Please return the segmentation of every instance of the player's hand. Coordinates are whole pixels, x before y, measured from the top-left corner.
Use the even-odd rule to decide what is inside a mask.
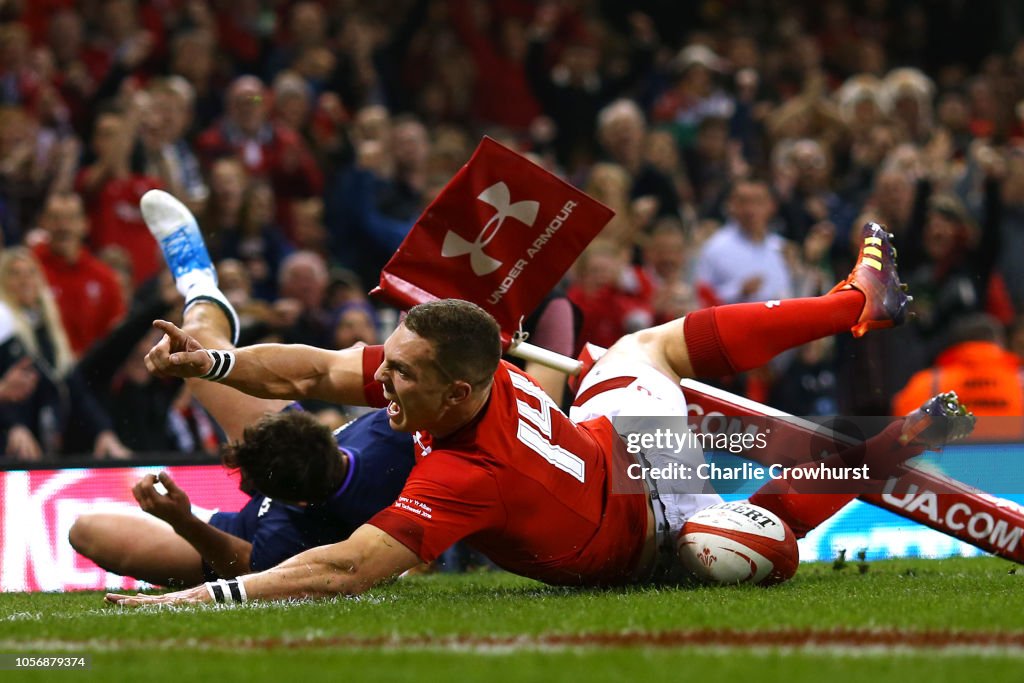
[[[156,376],[186,378],[202,376],[211,369],[213,362],[198,341],[170,322],[159,320],[153,322],[154,327],[164,332],[164,337],[145,355],[145,364],[148,371]]]
[[[133,495],[142,510],[168,523],[173,527],[191,518],[191,505],[188,496],[173,480],[166,472],[161,472],[159,476],[151,474],[146,475],[136,483],[132,490]],[[154,488],[158,481],[168,492],[162,495]]]
[[[149,605],[165,605],[211,603],[213,602],[205,585],[201,585],[186,590],[160,595],[147,595],[139,593],[134,596],[114,593],[107,593],[104,600],[108,603],[126,607],[139,607]]]

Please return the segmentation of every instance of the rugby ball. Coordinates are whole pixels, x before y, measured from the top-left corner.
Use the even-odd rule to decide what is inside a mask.
[[[719,584],[750,583],[760,585],[770,585],[786,581],[795,574],[799,559],[796,539],[791,529],[778,516],[766,509],[746,502],[738,501],[720,503],[701,510],[688,519],[677,539],[677,553],[684,568],[704,583]]]

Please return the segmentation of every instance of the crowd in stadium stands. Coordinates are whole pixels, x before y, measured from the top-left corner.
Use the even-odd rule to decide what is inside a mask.
[[[6,458],[28,460],[69,452],[116,458],[149,451],[216,452],[217,429],[180,385],[149,377],[141,362],[153,317],[176,317],[177,300],[137,204],[148,188],[166,188],[197,214],[226,293],[243,317],[242,344],[271,339],[333,347],[380,340],[397,316],[368,303],[365,294],[422,210],[466,160],[484,133],[522,152],[615,209],[617,216],[579,259],[560,290],[578,309],[573,342],[609,345],[620,335],[714,304],[821,294],[850,268],[860,223],[877,220],[894,232],[902,275],[912,288],[916,317],[902,328],[808,345],[759,370],[726,380],[725,387],[798,414],[890,414],[893,396],[920,370],[952,366],[969,373],[969,359],[987,351],[1007,369],[973,408],[1021,405],[1024,298],[1024,3],[941,0],[703,0],[694,2],[566,0],[0,0],[0,429]],[[338,423],[349,414],[346,407],[319,405],[323,419]],[[563,347],[571,326],[553,323]]]

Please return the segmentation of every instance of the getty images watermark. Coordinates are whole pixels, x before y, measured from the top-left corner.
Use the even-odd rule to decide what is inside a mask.
[[[616,416],[612,421],[623,442],[612,472],[612,493],[640,493],[656,488],[659,494],[752,493],[765,485],[776,492],[856,494],[876,494],[922,506],[920,494],[963,493],[966,487],[996,495],[1024,495],[1024,416],[978,418],[972,437],[935,450],[898,444],[896,437],[902,435],[903,418],[890,416],[863,417],[837,416],[816,417],[731,415],[714,412],[697,412],[686,417]]]
[[[624,443],[626,453],[613,481],[613,490],[622,493],[636,491],[637,482],[657,483],[659,493],[721,493],[754,489],[772,480],[782,480],[808,491],[836,492],[846,489],[863,493],[865,483],[883,485],[874,480],[870,461],[863,458],[857,448],[860,438],[839,443],[832,432],[813,426],[794,430],[794,425],[775,418],[723,418],[715,422],[716,429],[706,430],[692,420],[681,417],[619,416],[612,420]]]
[[[870,480],[868,464],[838,466],[824,461],[809,465],[789,466],[778,463],[763,465],[748,461],[732,463],[704,462],[690,462],[685,459],[685,454],[720,452],[736,455],[747,454],[758,449],[767,453],[770,428],[758,433],[700,433],[688,430],[680,432],[663,426],[647,432],[629,432],[624,435],[627,453],[636,456],[645,455],[646,464],[643,460],[629,464],[626,469],[627,476],[634,480],[669,480],[714,482],[730,482],[773,479],[800,480]],[[655,466],[649,462],[660,455],[661,465]]]

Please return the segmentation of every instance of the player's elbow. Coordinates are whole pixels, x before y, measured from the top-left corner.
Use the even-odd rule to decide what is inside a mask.
[[[382,574],[369,558],[349,558],[335,567],[341,577],[345,588],[345,594],[354,596],[361,594],[392,577]]]

